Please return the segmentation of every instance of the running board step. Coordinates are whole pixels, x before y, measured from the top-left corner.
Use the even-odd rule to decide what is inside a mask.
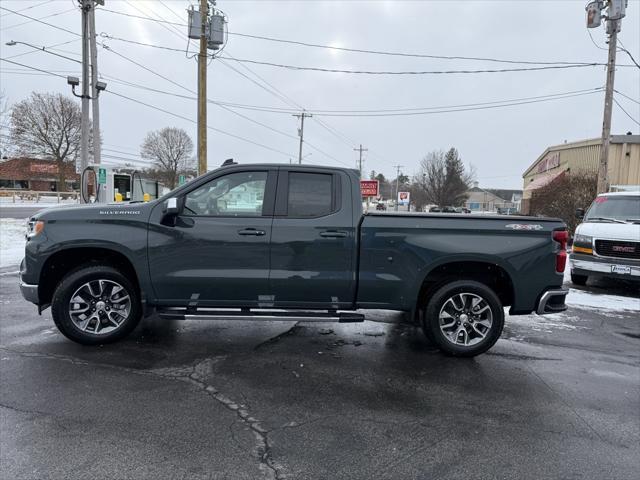
[[[347,312],[323,312],[264,310],[252,310],[244,309],[230,310],[208,309],[197,309],[178,308],[174,309],[158,309],[157,312],[162,319],[177,320],[255,320],[260,319],[269,320],[292,321],[313,321],[322,322],[333,321],[343,323],[355,323],[362,322],[366,319],[362,314]]]

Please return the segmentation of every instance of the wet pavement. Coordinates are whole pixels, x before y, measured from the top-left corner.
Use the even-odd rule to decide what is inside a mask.
[[[573,308],[562,315],[509,317],[502,339],[486,354],[469,360],[444,357],[412,327],[399,324],[397,314],[369,313],[370,321],[360,324],[219,321],[215,322],[174,322],[148,318],[126,341],[105,347],[83,347],[66,340],[54,327],[48,310],[41,316],[19,296],[16,275],[0,275],[0,477],[4,479],[86,478],[103,479],[335,479],[636,478],[640,467],[640,319],[637,312]]]

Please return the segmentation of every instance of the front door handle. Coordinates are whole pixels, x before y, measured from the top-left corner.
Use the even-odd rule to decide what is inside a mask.
[[[320,232],[320,236],[326,238],[345,238],[347,235],[347,233],[342,231],[328,230],[329,231],[324,231]]]
[[[267,233],[266,232],[262,230],[258,230],[254,228],[249,228],[245,229],[242,229],[237,232],[239,235],[246,236],[263,236]]]

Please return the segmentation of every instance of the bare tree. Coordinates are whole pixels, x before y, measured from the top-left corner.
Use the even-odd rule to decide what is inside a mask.
[[[532,194],[530,206],[530,214],[557,217],[565,222],[570,233],[573,234],[579,221],[575,217],[575,209],[580,208],[587,208],[595,198],[597,194],[597,176],[593,174],[570,174],[566,173],[549,184],[536,190]]]
[[[412,185],[413,199],[418,209],[427,204],[433,204],[441,206],[461,206],[467,198],[467,192],[471,187],[474,176],[473,170],[466,171],[458,152],[454,147],[447,152],[435,151],[431,152],[421,160],[419,172],[414,175]]]
[[[141,156],[146,159],[153,161],[154,167],[148,172],[163,182],[168,187],[172,189],[176,186],[179,174],[191,172],[195,166],[195,161],[192,155],[194,146],[191,139],[185,130],[173,127],[166,127],[160,130],[148,132],[141,147]]]
[[[33,92],[29,98],[17,103],[12,107],[10,116],[11,130],[11,137],[20,154],[54,160],[57,166],[59,187],[62,191],[66,191],[65,165],[76,160],[80,149],[81,139],[81,110],[77,103],[72,99],[61,94],[41,93]]]

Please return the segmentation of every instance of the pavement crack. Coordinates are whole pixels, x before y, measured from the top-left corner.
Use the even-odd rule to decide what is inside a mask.
[[[21,413],[40,416],[50,416],[52,415],[47,413],[35,410],[23,409],[13,406],[2,403],[0,403],[0,408],[5,408],[5,409]]]
[[[272,345],[278,342],[283,338],[287,336],[295,333],[299,328],[299,322],[297,322],[291,327],[285,331],[260,343],[254,347],[254,351],[256,351],[267,345]]]
[[[192,367],[193,372],[186,377],[173,377],[185,379],[203,391],[212,398],[236,415],[238,420],[252,431],[256,440],[256,451],[260,464],[260,468],[267,480],[280,480],[284,478],[281,466],[273,459],[271,446],[268,435],[269,431],[263,427],[260,421],[252,416],[246,406],[235,401],[211,385],[205,382],[200,376],[198,370],[199,364]]]
[[[171,380],[185,381],[195,386],[236,415],[237,419],[252,431],[256,440],[256,453],[259,460],[260,469],[267,480],[283,480],[285,477],[282,471],[283,467],[274,461],[270,442],[268,436],[269,432],[257,418],[253,417],[245,404],[237,402],[203,380],[206,375],[212,371],[212,365],[222,357],[208,358],[186,367],[152,370],[140,370],[101,363],[85,361],[70,356],[19,351],[0,346],[0,349],[23,357],[34,358],[40,358],[68,362],[75,365],[105,368],[123,372],[149,376]],[[21,411],[15,407],[0,405],[6,408]],[[26,413],[41,414],[45,413],[24,411]],[[290,332],[295,326],[294,326],[285,333]]]

